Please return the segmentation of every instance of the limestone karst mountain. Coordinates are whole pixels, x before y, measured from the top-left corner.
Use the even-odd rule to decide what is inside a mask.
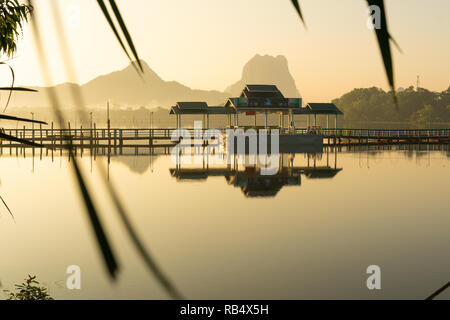
[[[192,89],[176,81],[165,81],[143,61],[144,72],[143,81],[136,74],[131,65],[121,70],[102,75],[80,86],[82,92],[87,105],[92,107],[103,106],[107,100],[111,101],[116,105],[121,105],[129,107],[137,107],[141,106],[154,107],[158,106],[169,107],[177,101],[205,101],[212,105],[217,105],[225,102],[226,98],[232,95],[238,95],[245,83],[276,84],[286,97],[298,97],[299,93],[294,80],[289,72],[287,60],[283,55],[278,57],[256,55],[243,67],[242,79],[230,86],[223,92]],[[28,93],[14,92],[10,106],[37,107],[44,107],[48,106],[45,88],[39,87],[32,87],[40,93]],[[63,107],[72,108],[73,104],[71,97],[71,87],[79,85],[70,83],[64,83],[55,86],[56,91],[63,102]]]
[[[286,57],[279,55],[275,57],[267,55],[262,56],[257,54],[251,60],[247,62],[243,69],[242,77],[239,81],[228,87],[227,87],[225,91],[235,95],[239,94],[245,84],[275,84],[286,97],[300,97],[300,93],[299,93],[294,80],[289,71],[288,64]]]

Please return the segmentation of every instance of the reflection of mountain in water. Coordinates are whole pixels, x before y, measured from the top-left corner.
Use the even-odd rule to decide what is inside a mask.
[[[330,166],[329,154],[327,152],[326,165],[316,165],[316,158],[321,158],[321,155],[308,155],[308,163],[305,165],[294,165],[294,154],[288,155],[283,153],[279,157],[279,168],[277,173],[273,175],[261,175],[261,169],[256,165],[245,165],[241,170],[236,160],[233,166],[229,165],[223,168],[209,168],[204,166],[201,168],[183,168],[180,166],[170,169],[170,174],[179,181],[205,180],[211,176],[224,176],[228,184],[241,188],[240,189],[246,197],[275,197],[284,186],[301,186],[301,175],[303,175],[308,179],[330,179],[335,177],[343,168],[337,168],[337,154],[334,155],[334,161],[333,166]],[[314,159],[312,165],[310,165],[310,158]]]
[[[155,162],[158,156],[154,155],[149,156],[135,155],[121,155],[119,156],[115,156],[111,157],[111,161],[119,162],[124,164],[133,172],[140,174],[142,174],[149,170],[149,169]]]

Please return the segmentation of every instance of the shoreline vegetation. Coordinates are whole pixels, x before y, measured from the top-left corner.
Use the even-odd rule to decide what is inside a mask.
[[[435,92],[422,88],[415,88],[411,86],[406,89],[399,88],[396,93],[398,101],[398,107],[395,106],[392,91],[387,92],[377,87],[355,89],[332,101],[339,108],[344,112],[344,121],[397,123],[408,123],[423,126],[433,123],[450,123],[450,87],[441,92]]]

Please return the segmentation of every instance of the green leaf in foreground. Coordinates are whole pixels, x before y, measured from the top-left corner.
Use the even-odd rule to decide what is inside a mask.
[[[28,275],[28,279],[25,279],[25,282],[20,284],[15,284],[16,292],[10,292],[7,290],[5,291],[9,292],[9,296],[7,300],[54,300],[49,294],[47,288],[40,285],[40,283],[36,280],[36,276],[32,276]]]

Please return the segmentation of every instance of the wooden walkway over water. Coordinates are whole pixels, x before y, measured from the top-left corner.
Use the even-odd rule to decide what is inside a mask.
[[[176,128],[132,129],[115,128],[107,129],[98,128],[92,129],[24,129],[4,129],[4,133],[20,139],[26,139],[47,148],[60,148],[71,142],[72,146],[79,148],[91,148],[106,147],[110,148],[133,147],[172,147],[178,142],[170,140]],[[347,129],[343,128],[329,129],[323,128],[322,132],[324,137],[324,145],[355,145],[388,144],[450,144],[450,129]],[[28,147],[19,142],[9,141],[2,139],[0,147]],[[279,132],[294,134],[307,134],[307,128],[296,128],[294,132],[285,130]],[[193,137],[194,129],[189,128],[187,129]],[[224,134],[226,129],[220,129]]]
[[[324,144],[343,144],[350,145],[373,144],[431,144],[435,143],[440,144],[446,144],[450,143],[450,129],[322,129],[324,136]]]

